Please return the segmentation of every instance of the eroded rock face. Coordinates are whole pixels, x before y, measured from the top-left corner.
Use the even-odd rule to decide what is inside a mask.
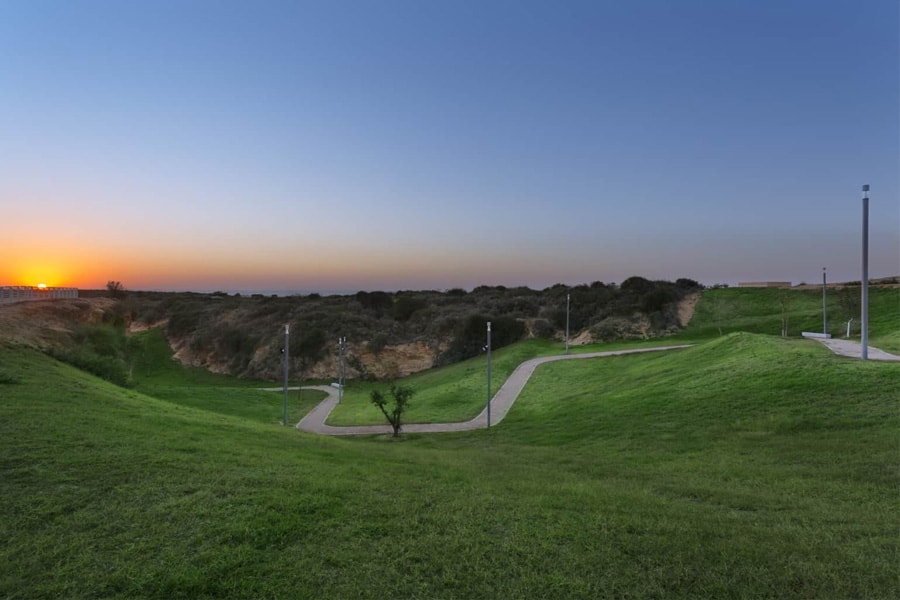
[[[443,345],[435,351],[434,346],[423,341],[384,346],[377,352],[369,348],[368,342],[347,345],[344,367],[346,379],[368,378],[391,379],[404,377],[433,367],[439,353],[447,348]],[[174,358],[186,366],[203,368],[218,373],[234,373],[234,365],[230,363],[230,357],[219,356],[214,349],[193,348],[189,339],[169,339]],[[282,372],[280,349],[263,346],[256,349],[242,375],[267,379],[278,379]],[[335,353],[326,355],[323,359],[303,370],[302,379],[338,379],[338,357]],[[300,362],[294,362],[292,372],[300,374]]]

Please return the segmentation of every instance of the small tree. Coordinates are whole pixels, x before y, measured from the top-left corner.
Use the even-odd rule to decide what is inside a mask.
[[[390,394],[393,399],[393,405],[388,411],[387,401],[383,393],[377,390],[373,390],[370,395],[371,402],[379,408],[390,424],[393,430],[393,436],[398,438],[402,425],[402,417],[414,392],[411,388],[404,386],[399,386],[392,384],[390,388]]]
[[[788,333],[788,324],[792,298],[791,291],[787,289],[782,289],[778,291],[777,299],[780,307],[781,315],[781,337],[787,337]]]
[[[125,297],[127,293],[125,288],[121,282],[117,281],[109,280],[106,286],[109,296],[112,298],[120,299]]]

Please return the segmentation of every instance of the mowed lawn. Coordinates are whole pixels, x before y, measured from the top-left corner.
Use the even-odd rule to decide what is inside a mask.
[[[900,596],[898,485],[899,365],[837,358],[816,343],[739,332],[670,353],[554,363],[540,368],[504,422],[488,432],[331,440],[279,426],[269,415],[281,402],[247,417],[200,391],[188,407],[184,386],[168,401],[115,387],[31,351],[0,349],[0,570],[0,595],[5,597],[306,598],[480,598],[715,597],[894,598]]]

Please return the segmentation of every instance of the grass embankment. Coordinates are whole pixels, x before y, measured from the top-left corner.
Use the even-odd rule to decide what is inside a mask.
[[[112,386],[34,352],[0,350],[0,363],[11,382],[0,386],[0,597],[369,597],[842,597],[891,598],[898,596],[897,444],[900,365],[843,360],[808,342],[738,333],[674,353],[555,363],[541,367],[501,427],[472,433],[406,437],[400,444],[382,438],[331,439],[302,434],[273,424],[278,414],[250,419],[229,415],[197,386],[194,408]]]
[[[705,291],[687,328],[676,338],[688,340],[709,339],[719,336],[719,329],[724,333],[741,331],[777,335],[781,333],[783,299],[789,337],[800,337],[803,331],[823,332],[822,295],[820,290],[793,290],[750,288],[727,288]],[[890,352],[900,352],[900,288],[874,288],[869,289],[870,344]],[[847,322],[852,316],[851,339],[860,341],[859,287],[850,287],[839,290],[829,289],[826,295],[828,320],[827,330],[833,337],[845,338]]]
[[[280,423],[283,419],[284,399],[283,394],[264,391],[258,388],[277,386],[271,382],[235,378],[209,372],[203,369],[184,367],[173,359],[171,351],[161,330],[152,329],[133,336],[129,344],[132,349],[132,378],[135,388],[154,397],[187,406],[264,423]],[[288,424],[295,424],[326,396],[323,392],[305,390],[288,392]]]
[[[692,343],[718,338],[720,328],[723,334],[740,331],[777,335],[781,333],[782,307],[779,297],[784,297],[789,337],[798,339],[803,331],[822,331],[822,303],[821,292],[754,288],[729,288],[706,291],[688,328],[679,335],[646,340],[571,347],[571,353],[579,353]],[[406,423],[447,422],[463,421],[474,417],[484,408],[487,397],[486,357],[482,356],[447,367],[429,370],[407,378],[402,381],[416,391],[405,418]],[[888,351],[900,352],[900,289],[873,288],[870,292],[870,343]],[[344,425],[383,424],[384,420],[368,400],[372,389],[385,389],[387,384],[349,381],[341,403],[329,416],[328,424],[338,426]],[[557,341],[533,339],[495,351],[492,356],[491,390],[494,394],[516,367],[524,361],[536,357],[562,354],[565,346]],[[830,331],[835,337],[842,337],[846,331],[846,321],[839,321],[845,308],[837,291],[832,290],[829,297]],[[849,293],[858,294],[858,288],[851,288]],[[858,323],[854,339],[859,340]]]
[[[431,369],[403,379],[403,384],[412,388],[416,392],[404,417],[404,423],[429,423],[465,421],[476,416],[485,408],[487,398],[486,354],[446,367]],[[341,402],[328,418],[328,425],[384,424],[384,418],[370,402],[369,395],[373,389],[387,390],[388,384],[380,382],[349,381]],[[495,394],[512,372],[524,361],[537,357],[564,354],[564,343],[541,339],[531,339],[492,352],[491,391]],[[569,347],[572,354],[678,344],[667,338],[656,339]]]

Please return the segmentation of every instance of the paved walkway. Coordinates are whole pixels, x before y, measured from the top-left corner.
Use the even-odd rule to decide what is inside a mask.
[[[842,356],[856,358],[861,358],[862,344],[851,340],[830,338],[831,339],[813,338],[828,347],[836,354]],[[867,356],[869,360],[882,361],[900,361],[900,356],[888,353],[872,346],[868,346],[868,351]]]
[[[677,349],[689,347],[689,345],[683,345],[616,351],[564,355],[534,358],[521,363],[499,389],[491,401],[491,426],[496,425],[505,417],[536,368],[542,364],[555,361],[606,357]],[[338,397],[337,390],[330,386],[309,386],[302,389],[313,389],[325,392],[329,395],[297,424],[297,428],[303,431],[325,435],[365,435],[391,433],[393,429],[388,425],[352,426],[337,427],[324,424],[326,419],[337,403]],[[475,430],[487,427],[487,407],[479,415],[468,421],[447,423],[403,424],[402,431],[406,433],[431,433]],[[282,388],[272,388],[278,391]]]

